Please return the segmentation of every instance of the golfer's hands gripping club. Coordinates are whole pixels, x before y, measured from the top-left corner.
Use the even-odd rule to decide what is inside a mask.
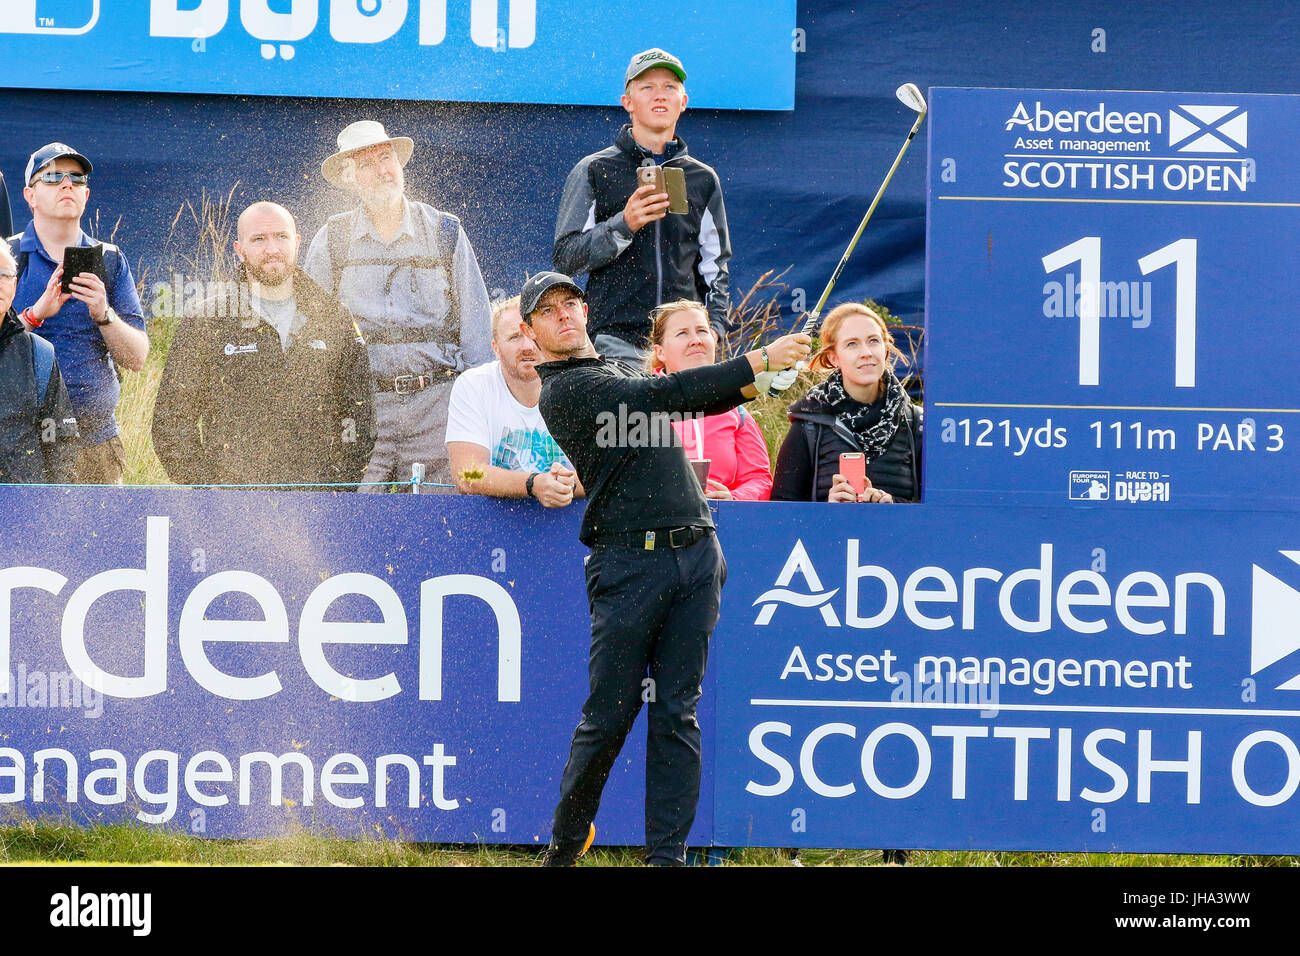
[[[746,354],[755,373],[754,396],[774,387],[774,381],[784,375],[791,376],[790,382],[797,373],[795,367],[805,364],[811,353],[811,336],[802,332],[780,337],[766,347],[766,364],[762,349],[754,350]]]
[[[778,372],[765,387],[760,387],[760,393],[765,392],[770,396],[776,397],[791,387],[795,381],[799,373],[807,367],[806,361],[800,360],[792,367]],[[807,320],[800,331],[805,334],[810,333],[818,326],[820,318],[820,304],[818,308],[808,315]],[[827,297],[824,292],[823,300]]]

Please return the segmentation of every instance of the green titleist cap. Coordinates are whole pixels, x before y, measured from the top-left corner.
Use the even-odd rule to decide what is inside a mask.
[[[659,48],[652,48],[635,55],[630,60],[625,77],[625,86],[642,73],[649,69],[660,67],[671,70],[685,83],[686,73],[680,60],[671,54]]]

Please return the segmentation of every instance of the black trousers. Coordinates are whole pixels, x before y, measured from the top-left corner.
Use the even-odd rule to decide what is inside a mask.
[[[592,639],[589,662],[590,693],[574,735],[553,823],[552,842],[562,848],[580,847],[597,812],[608,774],[644,701],[648,704],[645,825],[648,863],[684,864],[685,841],[696,814],[701,774],[701,735],[696,713],[708,656],[709,638],[717,622],[726,566],[716,536],[709,534],[684,548],[647,550],[622,546],[596,546],[589,557],[585,573],[592,620]]]

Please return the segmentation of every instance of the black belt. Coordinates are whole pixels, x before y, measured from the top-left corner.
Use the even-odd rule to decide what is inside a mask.
[[[706,536],[713,533],[714,528],[698,526],[663,528],[640,531],[601,535],[594,541],[597,546],[621,546],[649,550],[668,548],[677,549],[686,547]]]
[[[403,374],[392,377],[374,378],[374,392],[394,392],[398,394],[410,394],[419,392],[436,384],[440,381],[448,381],[457,374],[452,369],[442,369],[442,375],[435,374]]]

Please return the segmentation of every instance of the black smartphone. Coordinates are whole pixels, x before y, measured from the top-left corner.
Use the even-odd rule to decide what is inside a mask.
[[[61,280],[61,291],[69,294],[71,280],[80,273],[93,273],[103,281],[105,277],[103,250],[102,243],[86,247],[72,246],[65,248],[63,260],[63,272]]]

